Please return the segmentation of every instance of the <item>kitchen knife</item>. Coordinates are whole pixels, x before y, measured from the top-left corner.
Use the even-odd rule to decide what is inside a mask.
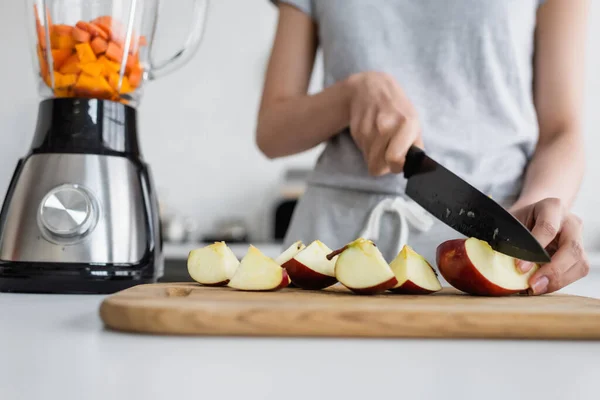
[[[467,237],[473,237],[487,242],[494,250],[521,260],[538,263],[545,263],[550,262],[550,256],[526,227],[505,209],[493,200],[432,159],[422,150],[412,145],[408,152],[404,168],[404,175],[407,180],[406,194],[413,200],[445,224]]]

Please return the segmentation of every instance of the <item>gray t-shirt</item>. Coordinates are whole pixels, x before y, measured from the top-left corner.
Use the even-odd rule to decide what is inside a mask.
[[[533,74],[532,62],[537,9],[544,0],[279,0],[296,7],[313,18],[318,25],[319,42],[324,61],[324,85],[328,86],[357,72],[373,70],[387,72],[395,77],[417,109],[423,130],[423,137],[427,153],[481,190],[497,199],[512,198],[520,192],[525,169],[537,143],[538,127],[532,92]],[[348,132],[344,131],[329,140],[309,180],[315,184],[389,194],[403,195],[406,182],[401,174],[376,178],[369,176],[366,164]]]

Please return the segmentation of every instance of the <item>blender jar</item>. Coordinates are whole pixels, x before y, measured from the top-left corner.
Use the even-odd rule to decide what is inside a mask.
[[[139,102],[144,81],[156,78],[174,70],[188,62],[197,50],[202,39],[209,0],[194,0],[194,19],[185,45],[171,58],[159,64],[154,63],[150,55],[158,14],[159,0],[28,0],[27,10],[33,35],[34,55],[39,92],[43,99],[52,98],[74,97],[95,98],[115,101],[134,106]]]

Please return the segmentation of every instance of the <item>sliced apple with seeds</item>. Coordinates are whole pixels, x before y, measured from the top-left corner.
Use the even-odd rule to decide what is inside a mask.
[[[228,286],[235,289],[247,291],[269,291],[278,290],[287,287],[289,283],[288,275],[285,269],[283,268],[271,258],[265,255],[258,249],[250,244],[248,251],[241,261],[234,275],[229,282]]]
[[[335,266],[335,275],[338,281],[355,293],[360,294],[375,294],[383,292],[396,286],[398,282],[393,272],[377,247],[372,241],[360,238],[328,255],[328,260],[338,256]]]
[[[540,268],[536,264],[529,272],[523,273],[517,268],[516,259],[495,251],[487,242],[474,238],[458,239],[446,241],[438,246],[436,255],[438,267],[443,277],[455,288],[469,294],[485,296],[504,296],[523,292],[530,288],[529,279]]]
[[[301,288],[309,290],[318,290],[326,288],[333,285],[338,282],[335,276],[335,270],[336,258],[328,259],[327,256],[333,251],[320,241],[316,240],[297,254],[282,266],[287,270],[293,284]]]
[[[394,288],[390,289],[391,292],[401,294],[424,295],[434,293],[438,291],[442,288],[435,271],[425,258],[416,252],[409,246],[405,245],[396,258],[390,263],[390,267],[394,273],[398,282]]]
[[[187,262],[188,272],[193,280],[201,284],[208,286],[222,286],[226,285],[234,274],[239,264],[238,259],[225,242],[217,242],[202,248],[193,250],[189,253]]]

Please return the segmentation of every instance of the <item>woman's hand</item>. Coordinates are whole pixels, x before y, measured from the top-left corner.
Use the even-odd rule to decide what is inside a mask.
[[[350,130],[353,138],[368,165],[369,173],[374,176],[380,176],[390,173],[402,173],[406,154],[412,144],[422,148],[421,131],[416,110],[394,78],[387,74],[376,72],[363,72],[349,77],[347,81],[351,87],[350,106]]]
[[[582,222],[580,218],[570,212],[562,205],[560,199],[548,198],[524,207],[511,210],[512,214],[528,228],[540,243],[551,254],[551,262],[541,267],[530,279],[530,288],[529,293],[537,295],[556,291],[586,276],[589,271],[589,263],[583,247],[582,234]],[[527,272],[534,266],[530,263],[520,261],[519,266],[522,272]]]

